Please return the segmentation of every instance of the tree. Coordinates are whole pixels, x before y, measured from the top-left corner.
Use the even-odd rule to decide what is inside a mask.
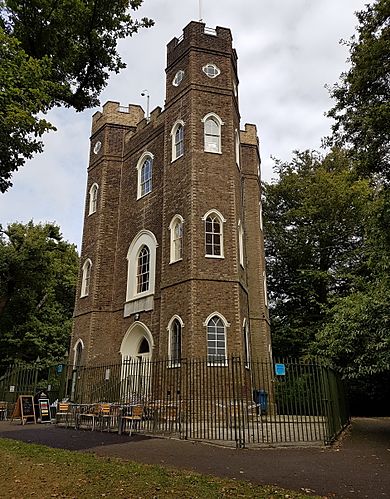
[[[117,52],[117,41],[136,32],[141,28],[151,26],[154,22],[145,18],[138,20],[133,19],[130,10],[137,10],[144,0],[37,0],[30,2],[23,0],[0,0],[0,53],[1,59],[0,72],[2,87],[0,113],[0,132],[6,139],[0,149],[0,191],[3,192],[12,185],[10,179],[11,173],[20,167],[34,153],[42,151],[42,142],[37,139],[45,132],[55,127],[37,116],[55,106],[74,107],[78,112],[98,104],[98,96],[107,83],[111,72],[118,72],[126,66]]]
[[[357,29],[357,36],[353,36],[350,41],[344,43],[349,46],[350,54],[350,68],[340,76],[340,82],[334,85],[330,91],[331,95],[337,102],[329,112],[327,116],[334,118],[333,135],[328,139],[328,143],[347,146],[350,154],[355,160],[358,171],[371,178],[376,174],[382,182],[390,183],[390,142],[389,138],[390,120],[390,2],[386,0],[376,0],[362,11],[356,14],[359,22]]]
[[[35,225],[31,222],[25,225],[18,223],[10,224],[5,231],[1,231],[0,246],[0,350],[2,354],[2,362],[20,361],[31,362],[39,356],[41,360],[49,361],[62,359],[68,347],[69,342],[78,268],[78,257],[75,246],[62,240],[59,227],[53,224]]]
[[[296,153],[291,163],[276,162],[275,169],[279,176],[277,183],[264,185],[264,206],[265,244],[273,344],[275,355],[290,355],[299,356],[305,353],[328,319],[327,313],[337,297],[347,296],[367,272],[367,259],[363,250],[364,242],[364,221],[366,206],[372,195],[368,180],[358,180],[344,151],[334,150],[324,158],[314,152]]]

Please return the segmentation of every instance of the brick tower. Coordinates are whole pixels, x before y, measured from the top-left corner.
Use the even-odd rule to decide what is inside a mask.
[[[237,55],[232,46],[231,31],[224,28],[209,29],[199,22],[191,22],[184,30],[183,35],[170,41],[167,48],[166,99],[164,111],[157,107],[147,118],[139,105],[124,108],[115,102],[107,102],[93,117],[80,275],[76,301],[70,359],[73,364],[119,363],[123,358],[168,359],[179,367],[182,358],[207,358],[209,365],[224,365],[230,355],[240,355],[244,360],[270,360],[271,348],[265,282],[264,254],[260,197],[260,158],[255,124],[241,130],[238,98]]]

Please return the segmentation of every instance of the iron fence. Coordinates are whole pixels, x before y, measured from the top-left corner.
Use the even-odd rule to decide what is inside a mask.
[[[0,370],[0,400],[13,404],[19,394],[35,394],[38,388],[46,390],[51,402],[67,399],[80,406],[105,402],[120,407],[135,405],[143,407],[142,416],[132,430],[137,432],[172,435],[185,439],[199,439],[213,441],[233,441],[237,447],[277,444],[331,443],[349,421],[341,379],[333,370],[318,363],[297,361],[289,359],[278,361],[278,365],[283,367],[282,371],[275,370],[275,362],[245,362],[239,357],[231,357],[211,364],[206,359],[181,359],[179,363],[166,360],[156,360],[128,359],[118,364],[73,367],[63,364],[42,368],[36,364],[32,366],[12,366]]]

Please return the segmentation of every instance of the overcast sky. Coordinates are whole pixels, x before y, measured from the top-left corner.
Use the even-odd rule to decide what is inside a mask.
[[[323,115],[332,105],[324,84],[334,84],[342,71],[346,69],[347,49],[338,43],[341,38],[347,39],[353,34],[357,22],[353,12],[364,8],[365,0],[202,0],[202,18],[208,27],[230,27],[238,55],[239,95],[242,129],[245,123],[256,123],[259,133],[262,161],[262,177],[269,182],[273,176],[271,156],[289,161],[293,150],[319,149],[322,137],[329,132],[331,121]],[[61,228],[65,239],[76,244],[80,251],[88,158],[91,117],[96,108],[78,114],[71,110],[55,109],[47,117],[59,130],[45,135],[45,151],[27,163],[13,178],[13,186],[6,194],[0,194],[0,224],[5,225],[13,221],[56,222]],[[164,106],[165,82],[166,44],[175,36],[180,36],[184,27],[192,20],[199,20],[199,0],[145,0],[136,16],[153,18],[156,25],[120,42],[119,50],[128,67],[118,75],[112,75],[109,84],[101,96],[101,104],[110,99],[124,104],[137,103],[146,107],[141,92],[145,88],[150,91],[150,107]]]

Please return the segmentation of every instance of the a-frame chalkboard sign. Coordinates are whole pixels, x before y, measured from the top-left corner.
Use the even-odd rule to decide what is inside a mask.
[[[34,399],[32,395],[20,395],[15,405],[11,420],[20,418],[23,425],[28,422],[36,423],[36,418],[34,404]]]

